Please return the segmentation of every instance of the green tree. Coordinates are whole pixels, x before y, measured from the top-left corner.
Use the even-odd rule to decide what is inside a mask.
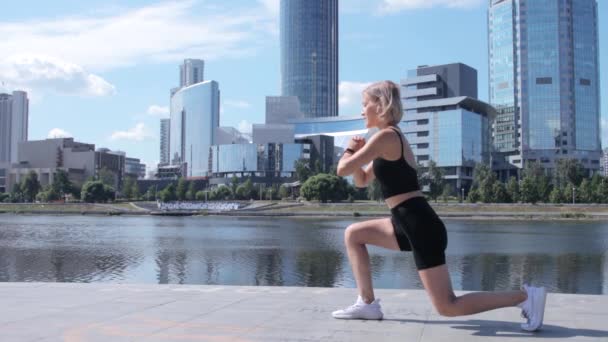
[[[593,190],[592,190],[590,181],[586,178],[581,181],[581,183],[579,187],[579,194],[581,203],[592,203],[594,198],[593,197]]]
[[[296,177],[302,184],[308,180],[308,178],[312,176],[312,171],[310,167],[310,161],[306,159],[298,159],[295,163],[295,171]]]
[[[563,190],[556,186],[554,186],[549,198],[550,202],[556,204],[560,203],[564,203],[566,201],[565,199]]]
[[[132,191],[133,187],[132,184],[133,182],[131,177],[126,177],[123,187],[123,197],[128,200],[130,200],[133,196]]]
[[[177,200],[177,196],[175,186],[173,183],[169,183],[160,193],[159,196],[162,202],[169,202]]]
[[[516,178],[512,176],[509,180],[506,187],[507,192],[512,203],[516,203],[519,202],[520,198],[519,192],[520,192],[519,188],[519,184]]]
[[[55,191],[54,186],[51,185],[47,186],[41,191],[36,195],[36,200],[42,202],[49,202],[56,201],[60,199],[61,199],[61,195],[57,192]]]
[[[565,200],[564,203],[572,203],[573,199],[573,193],[574,195],[574,199],[575,203],[580,203],[580,198],[579,189],[575,187],[573,183],[567,183],[564,188],[563,191],[563,195]]]
[[[445,184],[441,195],[442,200],[447,203],[449,199],[453,194],[453,190],[451,185],[447,184]]]
[[[309,200],[318,200],[325,204],[329,201],[338,201],[347,199],[349,195],[354,195],[354,189],[348,185],[348,183],[341,177],[329,174],[320,173],[309,178],[302,186],[300,192],[302,196]]]
[[[598,191],[597,195],[599,204],[600,203],[608,203],[608,179],[602,177],[602,180],[600,186],[599,186],[597,191]]]
[[[102,182],[104,184],[108,186],[113,187],[116,185],[116,174],[105,167],[101,169],[100,169],[98,173],[98,180]]]
[[[520,189],[521,201],[525,203],[535,203],[541,201],[548,201],[551,190],[550,181],[546,175],[544,170],[539,162],[529,163],[524,167],[522,182]]]
[[[228,186],[219,186],[213,190],[210,195],[211,199],[214,200],[225,200],[230,199],[234,196],[232,192]]]
[[[467,196],[467,201],[470,203],[475,203],[479,202],[480,198],[479,191],[477,188],[472,187]]]
[[[443,171],[439,168],[434,160],[430,160],[426,170],[425,185],[428,185],[428,194],[430,198],[436,202],[439,195],[443,192],[444,188],[444,175]]]
[[[189,200],[196,200],[197,187],[195,181],[190,181],[189,184],[188,190],[186,193],[186,199]]]
[[[504,184],[500,181],[496,181],[493,185],[493,198],[495,203],[510,203],[511,199]]]
[[[539,198],[538,188],[534,182],[533,177],[524,177],[522,181],[520,192],[520,198],[523,203],[534,203],[538,202]]]
[[[237,190],[240,183],[239,184],[239,179],[235,176],[233,176],[230,183],[231,198],[234,199],[236,199],[237,194]]]
[[[11,202],[22,202],[23,200],[23,191],[20,183],[15,183],[12,188],[11,195],[10,193]]]
[[[113,199],[115,195],[115,190],[111,187],[107,185],[100,181],[89,181],[84,184],[82,188],[81,195],[81,200],[88,203],[101,203],[109,201]]]
[[[137,180],[135,178],[133,181],[131,193],[134,200],[139,200],[140,198],[140,192]]]
[[[247,179],[245,182],[238,186],[236,190],[237,196],[236,196],[238,199],[247,200],[251,199],[256,197],[255,190],[252,182],[251,179]]]
[[[62,199],[67,194],[69,194],[73,192],[74,185],[72,183],[69,179],[69,174],[65,171],[60,169],[55,172],[53,179],[52,187],[54,192],[57,193]]]
[[[10,194],[6,193],[0,193],[0,203],[5,203],[9,201],[10,199]]]
[[[286,185],[281,185],[279,189],[279,196],[281,199],[285,199],[290,197],[290,189],[285,186]]]
[[[40,184],[38,180],[38,176],[36,172],[32,170],[28,173],[26,177],[22,180],[21,187],[23,193],[23,197],[26,202],[33,202],[41,188]]]
[[[592,203],[604,203],[602,199],[602,189],[603,183],[605,179],[599,173],[595,173],[592,177],[591,179],[592,199]]]
[[[573,184],[576,186],[578,186],[584,177],[583,169],[579,162],[575,159],[565,158],[556,161],[555,176],[555,186],[564,186],[569,183]]]
[[[467,200],[472,203],[480,201],[485,203],[492,202],[494,194],[493,191],[493,185],[496,180],[496,177],[487,164],[483,163],[479,163],[475,165],[473,173],[473,180],[471,188],[468,195]]]
[[[184,177],[180,177],[178,181],[176,192],[177,200],[182,201],[186,199],[186,194],[188,187],[188,183],[185,179]]]

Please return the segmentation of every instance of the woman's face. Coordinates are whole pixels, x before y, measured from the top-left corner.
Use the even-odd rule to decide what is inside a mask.
[[[379,118],[379,114],[378,110],[380,106],[370,98],[368,94],[364,93],[363,95],[362,108],[363,106],[362,115],[365,119],[366,127],[368,128],[377,127]]]

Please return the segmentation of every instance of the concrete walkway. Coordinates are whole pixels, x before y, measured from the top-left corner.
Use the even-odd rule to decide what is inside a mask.
[[[535,340],[560,341],[608,341],[608,296],[549,294],[544,329],[536,333],[527,333],[520,330],[519,310],[514,307],[466,317],[446,318],[437,316],[423,290],[377,290],[377,296],[382,299],[385,316],[384,321],[344,321],[331,318],[330,311],[352,304],[355,296],[355,289],[333,288],[205,286],[195,285],[167,285],[52,283],[0,283],[0,341],[277,341],[363,341],[368,342],[391,341],[520,341]]]

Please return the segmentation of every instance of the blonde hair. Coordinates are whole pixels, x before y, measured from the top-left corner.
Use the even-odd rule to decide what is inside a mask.
[[[390,80],[380,81],[372,84],[362,91],[363,93],[368,95],[373,102],[380,104],[379,117],[392,125],[396,125],[400,122],[403,115],[403,109],[401,99],[399,86]]]

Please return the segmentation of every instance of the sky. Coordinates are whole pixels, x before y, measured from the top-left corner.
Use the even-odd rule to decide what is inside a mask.
[[[30,99],[29,140],[39,140],[51,137],[72,137],[77,141],[126,152],[129,157],[139,158],[150,167],[159,163],[159,119],[169,117],[170,89],[179,84],[179,65],[186,58],[205,59],[204,79],[218,81],[220,88],[220,125],[250,131],[252,123],[264,123],[265,97],[280,95],[279,0],[192,0],[176,1],[108,0],[21,0],[3,3],[0,14],[0,93],[26,89]],[[488,101],[487,0],[341,0],[339,19],[339,115],[351,116],[360,114],[360,91],[371,82],[387,79],[398,82],[419,65],[434,65],[461,62],[477,69],[479,99]],[[606,0],[600,0],[598,5],[600,46],[601,99],[608,99],[608,47],[600,45],[608,39],[608,5]],[[608,146],[608,102],[602,101],[602,146]]]

